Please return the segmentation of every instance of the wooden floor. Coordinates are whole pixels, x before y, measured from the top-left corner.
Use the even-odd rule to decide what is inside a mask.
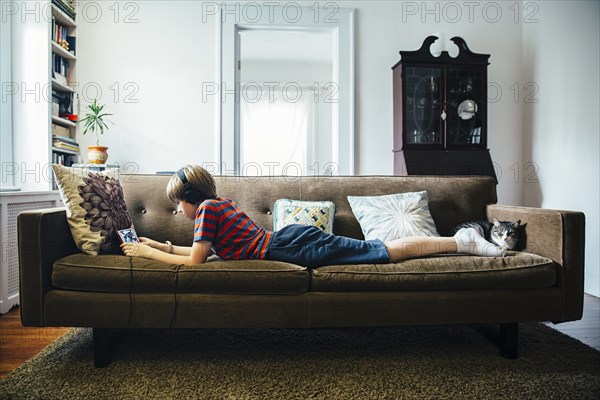
[[[565,334],[575,338],[595,349],[600,350],[600,298],[599,298],[586,294],[584,296],[584,311],[582,320],[564,323],[555,325],[551,323],[547,323],[547,325],[560,331]]]
[[[39,352],[50,343],[70,330],[66,328],[39,328],[23,327],[20,322],[20,316],[18,307],[0,316],[0,380],[8,373]],[[583,320],[556,325],[549,323],[547,325],[579,340],[600,351],[600,299],[586,294],[584,300],[584,311]]]
[[[19,308],[17,307],[6,313],[0,316],[0,379],[30,358],[38,353],[49,344],[70,330],[66,328],[45,327],[45,328],[24,327],[21,325]]]

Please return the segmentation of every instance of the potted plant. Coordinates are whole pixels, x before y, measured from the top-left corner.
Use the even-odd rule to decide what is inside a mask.
[[[83,119],[79,122],[84,124],[84,129],[83,133],[84,135],[89,132],[96,134],[96,146],[88,146],[88,162],[92,164],[105,164],[108,157],[107,151],[109,147],[100,146],[99,141],[99,135],[104,133],[104,131],[109,129],[106,122],[110,122],[106,117],[110,116],[113,114],[105,113],[101,113],[105,106],[105,105],[98,103],[96,98],[94,101],[86,107],[86,110]]]

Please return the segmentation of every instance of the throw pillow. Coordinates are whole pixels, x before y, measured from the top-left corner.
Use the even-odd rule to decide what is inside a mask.
[[[317,227],[328,233],[333,233],[333,226],[335,210],[335,206],[333,202],[329,201],[305,201],[285,199],[279,199],[275,202],[274,223],[274,231],[277,231],[286,226],[291,224],[312,225]]]
[[[55,164],[52,166],[62,200],[66,207],[67,217],[73,238],[78,248],[84,253],[90,255],[96,255],[100,253],[115,253],[120,251],[117,230],[128,228],[132,227],[132,220],[124,200],[123,190],[118,178],[118,170],[109,170],[101,172],[93,172],[86,168],[70,168]]]
[[[360,225],[366,240],[379,239],[384,242],[410,236],[440,236],[430,213],[428,203],[428,195],[426,191],[377,196],[347,196],[352,210]]]

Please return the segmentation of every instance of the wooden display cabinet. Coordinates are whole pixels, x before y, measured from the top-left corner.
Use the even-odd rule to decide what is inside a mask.
[[[487,145],[487,70],[489,55],[472,53],[462,38],[456,36],[451,39],[459,48],[459,55],[453,59],[445,50],[437,57],[431,54],[430,47],[438,38],[434,36],[428,36],[418,51],[400,51],[401,60],[393,66],[394,138],[394,175],[487,175],[496,178],[495,172]]]

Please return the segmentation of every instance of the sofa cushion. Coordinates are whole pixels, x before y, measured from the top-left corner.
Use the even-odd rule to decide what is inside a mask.
[[[348,201],[360,225],[366,240],[378,239],[385,242],[411,236],[440,236],[436,229],[435,223],[430,214],[428,202],[428,195],[426,191],[420,191],[378,196],[348,196]]]
[[[445,255],[407,260],[393,264],[361,265],[338,265],[316,268],[312,273],[312,291],[321,291],[325,292],[338,291],[411,291],[423,290],[432,291],[436,290],[529,289],[550,287],[554,285],[556,280],[555,264],[550,259],[532,254],[520,252],[509,252],[508,256],[501,258],[481,257],[462,255]]]
[[[257,260],[237,261],[222,261],[218,259],[202,264],[192,266],[166,263],[147,259],[117,255],[106,255],[92,256],[81,254],[76,254],[59,259],[53,264],[52,281],[54,286],[61,289],[108,292],[130,292],[130,286],[133,293],[205,293],[232,294],[295,294],[307,292],[309,284],[309,274],[306,268],[282,262]]]
[[[327,233],[333,233],[333,227],[335,211],[335,206],[333,202],[329,201],[305,201],[286,199],[278,199],[274,205],[274,211],[273,231],[279,231],[284,227],[293,224],[298,224],[311,226],[315,226]]]
[[[115,253],[119,251],[119,241],[117,237],[118,230],[132,227],[132,220],[124,200],[123,190],[118,178],[119,170],[110,170],[99,172],[91,171],[87,168],[69,168],[54,163],[52,166],[62,200],[66,207],[67,217],[73,238],[78,248],[84,253],[94,255],[101,253]]]

